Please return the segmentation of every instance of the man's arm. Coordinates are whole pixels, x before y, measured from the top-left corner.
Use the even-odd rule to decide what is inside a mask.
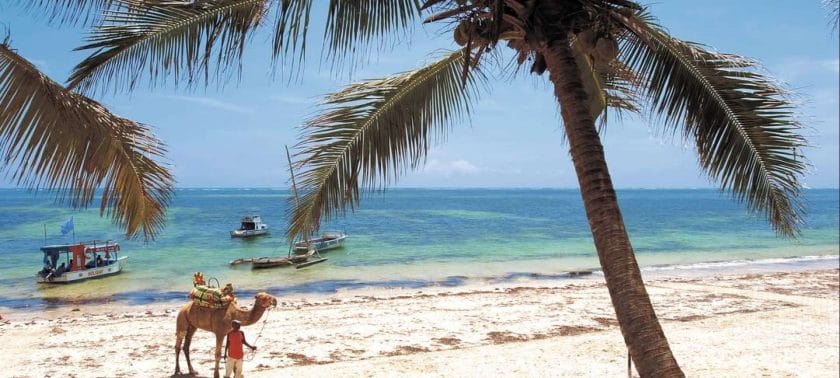
[[[242,332],[243,342],[243,344],[247,346],[253,350],[256,350],[256,347],[249,344],[246,340],[244,332]]]

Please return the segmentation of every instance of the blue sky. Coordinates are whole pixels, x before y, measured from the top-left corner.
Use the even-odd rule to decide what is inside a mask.
[[[390,50],[370,54],[365,65],[351,72],[334,73],[320,60],[321,10],[313,18],[305,69],[301,79],[291,82],[270,76],[270,41],[265,33],[252,39],[244,60],[241,81],[191,90],[169,87],[151,89],[144,82],[133,92],[95,96],[115,113],[149,125],[168,145],[170,163],[179,187],[288,187],[288,170],[283,146],[296,144],[300,123],[316,112],[320,98],[354,80],[373,78],[418,67],[436,50],[454,47],[449,33],[441,34],[439,25],[416,26]],[[718,51],[741,54],[761,61],[768,73],[785,83],[796,95],[811,146],[805,153],[813,167],[804,180],[809,187],[838,187],[838,122],[838,35],[829,25],[828,12],[820,0],[778,0],[704,1],[672,0],[649,4],[650,10],[675,37],[705,44]],[[578,187],[562,133],[557,105],[545,77],[521,75],[492,77],[490,88],[477,102],[470,122],[452,128],[445,140],[431,149],[426,166],[400,176],[397,187]],[[696,155],[691,144],[662,134],[659,126],[632,116],[611,121],[603,140],[614,184],[620,188],[690,188],[715,187],[698,168]],[[65,82],[72,68],[87,55],[71,50],[84,42],[84,28],[52,26],[10,5],[0,3],[0,24],[9,28],[12,46],[56,81]],[[0,176],[0,187],[14,187],[9,181]]]

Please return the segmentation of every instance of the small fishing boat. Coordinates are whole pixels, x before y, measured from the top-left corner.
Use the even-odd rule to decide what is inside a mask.
[[[322,233],[320,237],[303,240],[294,243],[294,249],[296,253],[304,253],[310,250],[311,246],[316,252],[320,252],[343,247],[347,235],[342,232],[328,231]]]
[[[71,244],[51,245],[40,247],[44,255],[43,259],[44,267],[37,273],[37,283],[68,283],[113,275],[120,273],[127,263],[128,256],[119,257],[120,245],[113,241],[88,241]]]
[[[304,255],[294,255],[286,257],[264,257],[254,258],[252,261],[252,269],[261,269],[279,267],[296,265],[302,263],[306,262],[310,256]]]
[[[242,217],[239,229],[230,231],[230,236],[243,238],[268,234],[268,225],[263,223],[259,215],[250,215]]]

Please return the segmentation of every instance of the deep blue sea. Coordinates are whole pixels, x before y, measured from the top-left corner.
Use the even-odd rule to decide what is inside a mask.
[[[229,266],[228,261],[242,257],[287,255],[288,242],[284,237],[284,214],[290,194],[287,190],[259,189],[177,189],[165,229],[155,241],[127,240],[108,218],[100,218],[98,208],[76,211],[56,202],[50,193],[0,188],[0,307],[39,309],[73,302],[120,301],[136,303],[183,299],[192,286],[192,273],[199,270],[223,283],[232,282],[240,294],[266,290],[274,294],[316,292],[323,293],[364,286],[422,287],[428,285],[457,285],[469,279],[493,279],[526,276],[553,276],[572,270],[599,268],[578,190],[567,189],[392,189],[367,196],[356,211],[321,227],[345,231],[349,236],[343,249],[327,252],[328,261],[303,269],[286,268],[252,271],[249,265]],[[708,262],[725,263],[809,256],[837,256],[840,243],[838,189],[805,191],[806,213],[801,238],[790,240],[778,237],[761,217],[748,214],[743,206],[715,190],[620,190],[618,198],[638,259],[643,267],[683,266]],[[129,256],[127,269],[120,275],[68,285],[35,284],[35,274],[41,267],[41,245],[74,241],[72,236],[61,236],[60,227],[72,214],[75,225],[75,240],[112,239],[120,241],[123,255]],[[244,214],[259,214],[275,234],[250,240],[230,239],[229,234]]]

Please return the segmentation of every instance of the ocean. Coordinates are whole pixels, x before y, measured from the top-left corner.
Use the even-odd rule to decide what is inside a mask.
[[[99,215],[98,208],[73,210],[55,201],[53,194],[0,188],[0,307],[37,310],[75,303],[122,302],[137,304],[185,299],[192,286],[192,274],[198,270],[222,283],[232,283],[241,297],[261,290],[278,295],[293,293],[326,293],[361,287],[422,287],[432,285],[458,285],[471,280],[511,280],[521,277],[559,277],[569,271],[598,269],[598,262],[578,191],[571,189],[392,189],[366,195],[357,211],[323,225],[321,229],[340,230],[349,235],[344,248],[324,253],[328,261],[302,269],[282,268],[252,271],[249,265],[229,266],[229,261],[242,257],[285,256],[288,252],[284,215],[291,194],[286,190],[264,189],[178,189],[168,213],[166,228],[155,241],[125,240],[121,231]],[[717,190],[692,190],[619,190],[619,201],[638,260],[646,273],[678,269],[722,269],[729,266],[768,264],[803,264],[821,260],[836,265],[840,239],[840,192],[836,189],[805,190],[806,214],[801,236],[793,241],[776,236],[767,222]],[[67,285],[36,284],[35,273],[42,267],[40,246],[74,241],[112,239],[120,242],[123,256],[129,256],[127,268],[119,275]],[[259,214],[273,234],[252,239],[232,239],[229,235],[245,214]],[[75,235],[62,236],[59,229],[70,216],[74,216]]]

